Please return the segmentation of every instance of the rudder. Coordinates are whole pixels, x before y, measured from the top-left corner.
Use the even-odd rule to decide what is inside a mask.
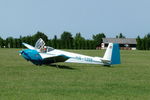
[[[103,59],[108,60],[111,62],[109,63],[110,65],[115,64],[120,64],[120,53],[119,44],[115,43],[109,43],[109,44],[104,55]]]
[[[115,43],[113,44],[112,55],[111,60],[111,64],[121,64],[120,57],[120,51],[119,44]]]

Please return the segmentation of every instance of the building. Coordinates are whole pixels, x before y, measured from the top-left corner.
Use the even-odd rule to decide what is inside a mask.
[[[136,47],[137,43],[135,38],[103,38],[102,40],[101,49],[106,49],[109,43],[118,43],[120,47],[120,49],[125,50],[136,50]]]

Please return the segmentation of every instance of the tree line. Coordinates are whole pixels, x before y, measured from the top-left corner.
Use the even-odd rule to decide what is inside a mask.
[[[93,35],[92,39],[86,39],[83,37],[82,37],[81,33],[75,33],[77,34],[73,37],[71,33],[66,31],[62,33],[60,38],[56,37],[58,36],[56,34],[53,39],[48,39],[48,36],[43,33],[38,31],[37,33],[31,36],[23,36],[23,37],[21,36],[18,38],[9,37],[5,39],[4,39],[0,37],[0,48],[23,48],[23,47],[22,43],[24,42],[34,46],[36,42],[39,38],[42,38],[45,42],[47,46],[49,46],[53,47],[57,49],[94,49],[101,44],[102,40],[102,38],[105,38],[106,37],[104,33],[99,33],[95,35]]]
[[[42,38],[45,42],[47,46],[50,46],[57,49],[96,49],[96,47],[101,45],[102,41],[102,38],[106,38],[105,34],[103,33],[99,33],[95,35],[92,36],[92,39],[86,39],[80,34],[82,33],[76,33],[76,34],[73,38],[73,36],[70,32],[64,31],[61,35],[59,39],[57,36],[58,35],[54,35],[53,39],[48,39],[48,36],[43,33],[38,31],[37,33],[31,36],[21,36],[18,38],[9,37],[5,39],[4,40],[1,36],[0,39],[0,48],[23,48],[25,47],[21,44],[24,42],[34,46],[36,42],[39,38]],[[137,43],[137,49],[140,50],[150,50],[150,33],[149,33],[142,38],[139,35],[136,39]],[[127,38],[121,33],[118,35],[116,35],[116,38]]]
[[[138,36],[136,40],[137,40],[137,49],[140,50],[150,50],[150,33],[148,33],[148,34],[143,37],[145,38],[140,38],[140,36]]]

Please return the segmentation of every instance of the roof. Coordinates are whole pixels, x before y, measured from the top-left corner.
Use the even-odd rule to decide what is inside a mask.
[[[104,44],[105,43],[113,43],[126,44],[137,44],[136,39],[134,38],[102,38]]]

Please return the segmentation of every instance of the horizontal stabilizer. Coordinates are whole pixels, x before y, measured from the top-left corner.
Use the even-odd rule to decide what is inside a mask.
[[[102,62],[106,64],[106,63],[110,63],[111,61],[107,59],[103,59],[102,57],[101,61],[102,59]]]

